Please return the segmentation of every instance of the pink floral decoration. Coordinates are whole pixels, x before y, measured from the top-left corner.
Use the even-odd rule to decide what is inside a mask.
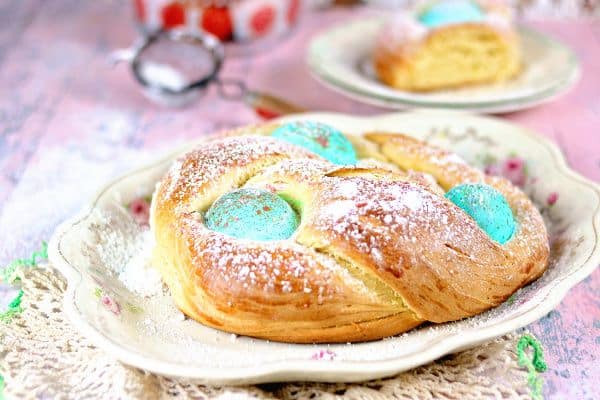
[[[502,175],[509,180],[514,184],[518,186],[524,186],[526,182],[525,163],[523,159],[518,157],[512,157],[507,159],[503,162],[502,169]]]
[[[142,198],[137,198],[131,202],[129,206],[129,210],[136,222],[142,225],[148,225],[149,221],[150,209],[150,204],[146,199]]]
[[[524,186],[527,181],[527,177],[525,165],[525,161],[519,157],[510,157],[500,163],[495,163],[487,165],[484,170],[485,174],[496,176],[501,176],[507,179],[516,185],[520,187]]]
[[[335,359],[336,355],[336,353],[328,349],[324,349],[326,350],[320,350],[314,353],[311,357],[312,360],[320,360],[331,361]]]
[[[100,299],[101,303],[110,311],[115,315],[119,315],[121,310],[121,309],[120,305],[109,296],[105,294],[103,294]]]
[[[553,192],[549,194],[546,200],[547,204],[550,206],[554,205],[557,202],[559,195],[557,192]]]

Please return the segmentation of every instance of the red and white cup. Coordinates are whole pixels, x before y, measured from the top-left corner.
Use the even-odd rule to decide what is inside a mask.
[[[145,31],[166,30],[180,28],[195,32],[208,32],[225,42],[233,41],[238,42],[247,42],[282,35],[291,29],[295,24],[305,5],[306,0],[248,0],[226,1],[176,0],[133,0],[135,17]]]

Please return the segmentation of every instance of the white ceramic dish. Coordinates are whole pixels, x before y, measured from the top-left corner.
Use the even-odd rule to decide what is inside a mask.
[[[566,92],[577,82],[580,76],[579,62],[571,50],[548,36],[526,28],[520,28],[519,32],[522,39],[524,70],[518,77],[507,83],[424,93],[415,93],[397,90],[382,83],[377,79],[371,63],[372,48],[378,33],[385,22],[385,18],[371,17],[371,18],[337,26],[315,37],[311,43],[307,55],[307,61],[313,76],[330,88],[357,100],[376,105],[394,109],[417,108],[431,108],[464,110],[483,113],[504,113],[528,108],[549,101]]]
[[[597,186],[569,170],[557,148],[549,142],[518,127],[496,119],[444,112],[414,112],[361,118],[335,114],[308,114],[286,118],[321,120],[352,134],[372,130],[401,131],[454,150],[468,161],[483,167],[495,157],[497,162],[516,153],[526,161],[527,184],[525,188],[542,210],[552,237],[551,263],[547,272],[539,280],[517,292],[511,299],[495,309],[466,320],[434,326],[425,326],[396,337],[362,344],[312,345],[283,344],[227,334],[182,318],[166,291],[150,297],[144,297],[127,289],[116,274],[139,249],[140,229],[123,206],[136,197],[148,195],[177,153],[107,184],[79,215],[61,225],[52,238],[49,248],[51,262],[67,277],[68,287],[64,300],[65,312],[77,328],[95,344],[124,363],[165,375],[194,378],[209,384],[236,384],[296,380],[329,381],[357,381],[392,375],[428,362],[449,353],[464,349],[524,326],[543,316],[559,303],[571,287],[591,273],[600,260],[600,191]]]

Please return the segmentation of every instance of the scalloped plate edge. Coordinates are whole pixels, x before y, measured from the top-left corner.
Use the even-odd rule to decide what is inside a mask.
[[[471,329],[466,332],[448,334],[433,341],[427,351],[407,357],[382,361],[363,361],[359,362],[337,361],[322,363],[309,360],[297,360],[273,362],[251,367],[237,368],[213,368],[183,367],[166,362],[159,361],[123,347],[98,331],[84,319],[77,309],[74,299],[75,291],[82,279],[81,273],[65,259],[61,250],[61,237],[75,225],[80,223],[89,215],[100,196],[114,184],[135,174],[168,161],[181,150],[171,152],[169,156],[130,172],[104,185],[81,212],[58,226],[49,243],[48,250],[50,262],[67,278],[67,287],[63,301],[65,313],[74,326],[94,344],[123,363],[151,372],[167,376],[193,379],[197,382],[211,384],[231,384],[235,385],[296,380],[305,380],[325,382],[354,382],[390,376],[427,363],[448,354],[469,348],[527,325],[544,316],[559,304],[570,289],[593,272],[600,261],[600,188],[594,183],[571,170],[567,165],[564,157],[555,144],[518,126],[520,133],[532,137],[550,152],[560,172],[570,179],[593,189],[599,201],[592,215],[592,224],[595,235],[595,243],[585,262],[561,280],[557,280],[545,298],[518,316],[484,328]],[[356,117],[333,113],[307,113],[283,118],[278,121],[297,119],[341,118],[359,120],[381,120],[401,118],[408,113],[384,114],[372,117]],[[496,118],[474,116],[463,113],[416,111],[408,114],[461,115],[481,120],[500,122],[516,127]]]

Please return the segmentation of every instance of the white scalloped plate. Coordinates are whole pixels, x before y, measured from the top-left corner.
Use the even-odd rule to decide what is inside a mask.
[[[336,26],[320,34],[312,40],[307,53],[307,60],[313,76],[326,86],[354,99],[376,105],[395,109],[418,108],[431,108],[465,110],[484,113],[505,113],[532,107],[551,100],[568,91],[580,78],[580,69],[578,60],[574,53],[566,46],[546,35],[524,27],[518,28],[521,37],[524,69],[522,73],[514,79],[503,84],[482,85],[465,88],[419,93],[397,90],[382,83],[377,79],[370,61],[372,49],[378,33],[386,21],[385,17],[373,17]]]
[[[350,382],[388,376],[423,364],[449,353],[467,348],[522,327],[545,315],[560,302],[570,288],[591,273],[600,260],[600,191],[596,185],[569,170],[557,148],[549,142],[518,127],[496,119],[444,112],[415,112],[362,118],[334,114],[306,114],[285,119],[316,119],[333,125],[348,133],[357,133],[369,130],[402,131],[452,149],[469,161],[480,166],[494,156],[500,159],[515,153],[526,160],[529,185],[525,188],[541,208],[552,237],[552,250],[550,268],[539,280],[517,292],[511,299],[493,310],[462,321],[418,328],[399,336],[363,344],[307,345],[283,344],[227,334],[182,318],[166,292],[146,298],[128,290],[113,271],[118,271],[139,248],[139,228],[123,206],[134,198],[151,193],[157,180],[163,175],[175,154],[139,170],[131,172],[105,186],[82,213],[61,225],[52,238],[49,250],[51,262],[67,277],[68,287],[64,300],[65,312],[77,328],[95,344],[122,362],[150,371],[171,376],[196,378],[201,382],[213,384],[237,384],[297,380]],[[547,205],[547,197],[554,192],[558,192],[558,201],[553,205]]]

